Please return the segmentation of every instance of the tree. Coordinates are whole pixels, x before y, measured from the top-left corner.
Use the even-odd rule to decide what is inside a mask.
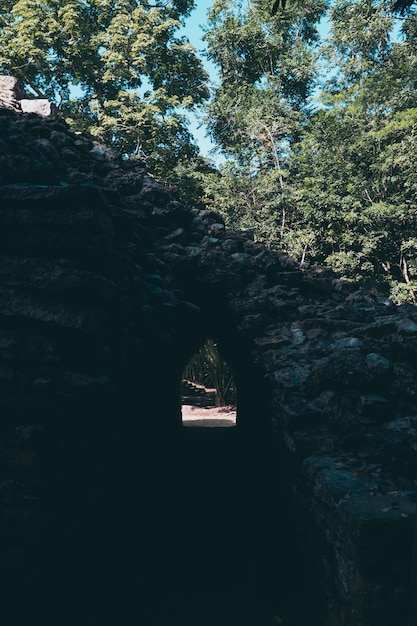
[[[36,96],[51,98],[74,129],[86,131],[109,143],[124,154],[142,157],[152,172],[167,180],[177,164],[187,159],[195,159],[199,151],[192,143],[184,113],[201,103],[208,97],[207,76],[195,51],[186,38],[176,36],[176,31],[195,5],[193,0],[43,0],[36,2],[29,0],[0,0],[0,71],[17,76]]]
[[[212,339],[208,339],[198,352],[191,359],[187,365],[183,374],[183,380],[189,382],[202,385],[207,388],[214,388],[216,406],[224,406],[228,404],[235,404],[236,401],[234,377],[230,367],[223,359],[220,354],[216,343]]]
[[[314,49],[318,40],[317,23],[326,8],[325,0],[307,3],[291,2],[285,10],[272,15],[270,0],[256,0],[236,3],[229,0],[215,0],[210,16],[205,37],[208,44],[209,56],[219,69],[220,83],[215,90],[208,111],[208,120],[211,136],[228,159],[227,164],[220,168],[220,177],[212,177],[210,184],[217,210],[223,211],[227,223],[236,226],[240,224],[253,229],[256,237],[273,245],[284,242],[291,221],[292,193],[287,183],[288,174],[287,159],[291,144],[299,131],[307,113],[305,105],[313,86],[316,71]],[[238,199],[233,205],[233,197]]]
[[[315,234],[314,258],[329,264],[346,278],[353,280],[368,280],[385,282],[390,286],[391,295],[396,302],[410,301],[416,304],[417,284],[417,209],[415,152],[417,147],[417,111],[415,107],[416,62],[416,46],[414,37],[416,21],[411,7],[409,17],[402,20],[403,37],[398,39],[392,37],[394,19],[391,4],[382,2],[338,0],[331,9],[332,38],[326,55],[338,70],[328,83],[322,98],[324,107],[313,116],[300,142],[294,148],[292,158],[293,177],[297,180],[299,220]]]
[[[415,89],[417,82],[417,17],[415,3],[386,0],[336,0],[329,6],[330,38],[326,45],[317,48],[317,22],[326,7],[320,2],[293,1],[270,17],[270,2],[257,1],[235,4],[227,0],[218,0],[214,3],[206,36],[210,55],[219,68],[220,81],[209,107],[211,134],[228,158],[217,177],[212,176],[209,185],[213,201],[230,226],[249,228],[270,245],[283,248],[301,263],[312,262],[327,263],[347,279],[388,283],[392,298],[397,302],[417,301],[417,173],[415,163],[417,140]],[[325,64],[331,70],[318,107],[309,107],[308,95],[312,93],[319,64]]]

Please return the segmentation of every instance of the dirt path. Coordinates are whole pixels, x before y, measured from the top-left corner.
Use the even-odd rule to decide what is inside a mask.
[[[220,407],[202,407],[185,404],[182,407],[183,425],[185,426],[226,427],[235,426],[236,420],[236,409],[230,406]]]

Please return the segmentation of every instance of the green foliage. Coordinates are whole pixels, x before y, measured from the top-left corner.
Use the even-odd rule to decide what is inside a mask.
[[[211,135],[228,159],[217,175],[205,180],[216,209],[222,212],[228,225],[237,228],[251,228],[257,238],[275,247],[285,242],[292,216],[294,201],[293,191],[288,184],[288,157],[291,146],[307,117],[306,100],[314,84],[315,69],[315,47],[318,40],[317,24],[326,7],[326,2],[321,0],[306,5],[292,1],[286,10],[271,17],[271,2],[264,0],[246,3],[227,0],[214,0],[205,37],[208,44],[209,56],[218,68],[221,80],[214,93],[208,109],[208,121]]]
[[[286,10],[270,16],[270,2],[233,3],[228,0],[218,0],[214,3],[206,36],[211,57],[219,68],[221,81],[209,106],[211,135],[228,158],[217,176],[211,176],[207,183],[212,201],[231,227],[251,228],[258,239],[285,250],[299,263],[326,263],[348,280],[380,282],[388,286],[395,302],[416,302],[417,256],[415,237],[417,230],[417,174],[415,157],[417,146],[417,116],[415,99],[417,80],[417,12],[410,3],[400,9],[399,28],[391,0],[334,0],[327,11],[331,26],[329,40],[318,48],[317,23],[327,7],[323,2],[290,1]],[[309,100],[320,63],[329,71],[319,106],[313,109]]]
[[[383,2],[352,2],[345,0],[334,3],[331,13],[333,24],[331,44],[326,48],[327,57],[338,67],[338,74],[328,82],[322,99],[326,106],[314,114],[305,129],[301,140],[294,146],[291,158],[291,170],[298,189],[298,211],[301,222],[313,228],[316,242],[314,259],[328,264],[345,278],[385,283],[391,288],[391,297],[397,302],[415,302],[416,259],[415,236],[417,225],[417,181],[415,159],[417,144],[417,111],[415,107],[416,61],[417,45],[406,37],[395,41],[390,36],[393,26],[393,16],[389,5]],[[402,26],[405,33],[409,31],[407,19]],[[414,98],[410,97],[410,84],[414,84]]]
[[[210,200],[208,196],[209,191],[207,187],[206,181],[215,175],[216,171],[212,164],[206,158],[197,154],[187,159],[179,159],[168,172],[162,166],[157,173],[159,180],[177,189],[179,198],[186,204],[195,208],[205,210]]]
[[[198,150],[192,143],[184,113],[208,98],[207,76],[194,49],[185,38],[176,36],[176,31],[194,6],[194,0],[169,0],[153,3],[146,0],[43,0],[39,2],[28,0],[0,0],[0,72],[16,75],[33,93],[53,100],[74,129],[88,131],[128,155],[138,155],[146,160],[149,169],[167,179],[176,164],[196,157]]]
[[[233,375],[229,366],[221,357],[218,351],[217,344],[209,338],[200,350],[189,362],[183,374],[183,379],[196,383],[201,384],[208,388],[214,388],[216,393],[216,406],[222,406],[235,403],[235,392]]]
[[[209,109],[209,123],[212,136],[226,152],[234,155],[239,161],[275,165],[277,144],[287,139],[299,121],[298,113],[311,90],[315,70],[313,48],[318,38],[317,23],[325,8],[325,2],[319,0],[308,8],[293,1],[285,13],[272,17],[269,0],[259,0],[254,3],[235,2],[231,0],[214,0],[205,36],[208,46],[209,56],[218,68],[221,81],[214,93]]]

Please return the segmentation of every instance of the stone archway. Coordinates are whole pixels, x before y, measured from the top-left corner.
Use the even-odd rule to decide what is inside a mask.
[[[175,493],[176,524],[174,534],[180,538],[181,556],[173,549],[172,562],[181,562],[185,572],[181,589],[175,588],[177,611],[181,613],[180,623],[193,625],[206,619],[226,626],[257,623],[267,625],[274,619],[296,619],[297,626],[303,626],[307,617],[314,625],[316,617],[309,598],[294,530],[284,457],[272,438],[271,387],[255,363],[247,342],[241,339],[222,293],[211,290],[209,307],[204,299],[199,299],[197,292],[187,292],[187,299],[195,308],[196,317],[193,325],[188,324],[186,333],[176,335],[176,342],[170,354],[174,355],[176,378],[179,390],[180,373],[189,357],[208,336],[215,337],[222,353],[232,366],[236,380],[238,407],[237,428],[220,432],[216,429],[178,430],[175,439],[171,432],[168,438],[172,453],[170,468],[176,467],[174,483],[170,483],[171,495]],[[170,574],[174,580],[179,571],[174,568]],[[170,545],[179,545],[174,539]]]
[[[77,607],[93,587],[89,605],[106,616],[112,600],[113,618],[123,622],[123,608],[133,604],[139,588],[143,623],[157,624],[161,616],[153,612],[162,586],[168,594],[170,581],[177,580],[183,526],[173,513],[181,478],[205,458],[211,469],[210,447],[199,459],[191,446],[187,463],[182,462],[179,380],[186,360],[207,334],[217,339],[236,374],[239,391],[239,429],[246,460],[239,475],[251,481],[251,471],[268,446],[275,464],[254,480],[292,522],[279,528],[285,540],[292,528],[305,555],[319,626],[405,626],[410,597],[409,586],[415,517],[415,477],[417,470],[417,316],[415,307],[396,307],[375,291],[341,281],[324,267],[301,271],[289,259],[226,229],[217,213],[186,208],[147,175],[141,163],[125,162],[110,150],[70,131],[64,122],[15,111],[0,108],[0,132],[4,147],[0,193],[0,366],[1,552],[1,590],[15,612],[22,594],[30,600],[21,610],[23,624],[35,610],[53,625],[79,622]],[[277,518],[264,510],[254,535],[269,537],[259,529]],[[181,496],[185,512],[189,503],[186,491]],[[280,486],[267,478],[278,475]]]

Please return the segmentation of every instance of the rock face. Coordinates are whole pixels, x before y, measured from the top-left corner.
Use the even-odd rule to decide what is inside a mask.
[[[415,514],[417,459],[417,310],[411,306],[397,307],[377,293],[340,280],[326,268],[302,271],[286,257],[275,253],[242,234],[228,231],[217,213],[186,208],[150,177],[139,161],[125,161],[109,149],[71,132],[62,121],[21,112],[4,90],[14,80],[6,77],[0,81],[0,99],[7,105],[0,109],[0,462],[1,590],[14,609],[24,601],[28,613],[21,612],[22,624],[35,609],[43,615],[44,623],[71,624],[62,607],[80,600],[105,566],[119,578],[131,560],[138,572],[151,562],[142,557],[156,524],[152,510],[170,519],[169,501],[181,434],[180,376],[190,357],[208,337],[214,338],[234,371],[238,397],[238,427],[250,457],[260,459],[272,446],[281,485],[279,495],[294,549],[289,558],[304,570],[302,593],[310,604],[310,623],[325,626],[406,626],[414,602],[411,578]],[[132,505],[132,493],[140,493],[139,514]],[[162,490],[159,505],[152,509],[157,484]],[[154,580],[148,570],[141,580]]]
[[[56,117],[57,113],[56,107],[47,99],[29,99],[26,94],[22,85],[15,77],[0,75],[0,108],[4,108],[27,113],[35,113],[44,117]]]
[[[0,76],[0,106],[3,107],[14,110],[21,110],[18,102],[20,98],[25,98],[25,93],[20,83],[15,77],[7,76]]]

